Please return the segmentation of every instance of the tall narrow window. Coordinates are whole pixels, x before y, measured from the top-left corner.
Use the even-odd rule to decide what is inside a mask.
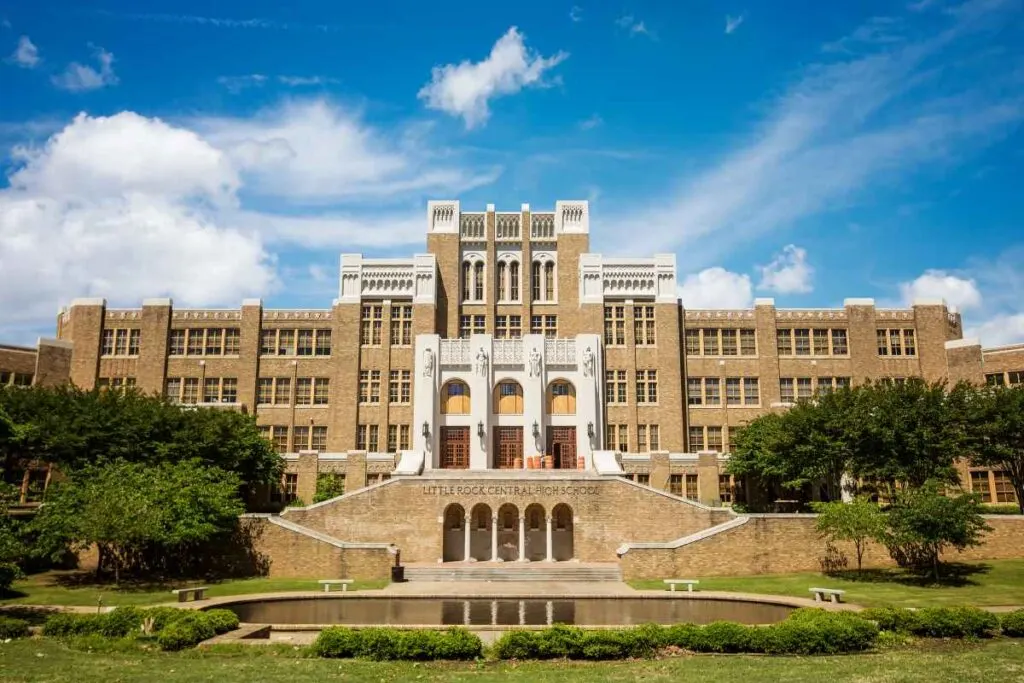
[[[531,291],[533,301],[541,301],[542,284],[541,280],[542,268],[541,264],[538,262],[533,262],[531,270]]]
[[[555,273],[554,275],[555,268],[554,263],[548,262],[545,266],[545,300],[550,302],[555,300]]]
[[[517,261],[514,261],[509,264],[509,300],[516,301],[520,300],[520,274],[519,270],[520,266]]]
[[[471,294],[472,290],[471,285],[471,279],[472,273],[471,271],[472,265],[467,261],[462,263],[462,297],[463,301],[467,301],[471,299]]]
[[[497,297],[497,301],[505,301],[507,298],[507,285],[506,280],[508,268],[506,262],[502,261],[497,262],[496,273]]]
[[[481,262],[477,262],[474,266],[474,297],[476,301],[484,301],[484,264]]]

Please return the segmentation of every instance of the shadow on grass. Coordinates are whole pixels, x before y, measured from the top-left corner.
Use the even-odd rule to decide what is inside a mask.
[[[172,583],[164,579],[124,577],[115,585],[113,578],[108,576],[98,577],[92,572],[70,572],[51,575],[50,579],[53,585],[69,589],[101,589],[127,593],[136,592],[151,592],[165,590],[191,583],[198,583],[195,581],[177,581]]]
[[[28,607],[16,605],[10,606],[0,606],[0,616],[15,618],[25,620],[31,625],[42,625],[48,617],[61,611],[59,608],[35,607]]]
[[[980,564],[944,563],[940,567],[940,578],[937,582],[932,575],[915,574],[902,569],[889,568],[885,569],[865,569],[860,572],[852,570],[831,573],[827,576],[852,582],[865,583],[886,583],[925,588],[941,588],[973,586],[981,585],[972,576],[989,573],[991,565]]]

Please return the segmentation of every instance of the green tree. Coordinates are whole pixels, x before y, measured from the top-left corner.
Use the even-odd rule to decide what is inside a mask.
[[[345,475],[338,473],[325,473],[317,475],[316,489],[312,503],[318,503],[324,501],[343,495],[345,491]]]
[[[1018,506],[1024,515],[1024,385],[983,387],[973,393],[966,405],[969,418],[969,439],[972,464],[999,470],[1005,472],[1015,491]]]
[[[850,542],[855,548],[858,572],[862,571],[862,559],[868,543],[880,537],[886,527],[886,515],[880,509],[878,505],[865,497],[861,496],[848,503],[840,502],[820,503],[814,504],[814,510],[818,515],[816,523],[817,530],[831,542],[839,541]]]
[[[941,483],[930,481],[919,487],[898,492],[888,514],[888,523],[879,538],[899,565],[922,572],[929,572],[938,581],[941,555],[945,548],[960,550],[981,544],[983,533],[991,530],[981,515],[982,510],[979,497],[975,494],[944,495]]]
[[[24,557],[25,551],[14,522],[8,513],[9,505],[17,500],[17,489],[4,481],[2,476],[0,476],[0,595],[8,591],[13,580],[21,574],[19,564]],[[6,448],[17,435],[17,427],[0,405],[0,449]],[[0,475],[5,473],[0,469]]]
[[[66,547],[81,549],[96,544],[100,554],[99,572],[109,563],[117,583],[123,570],[138,566],[147,547],[159,546],[164,553],[179,552],[231,529],[243,508],[237,496],[239,483],[237,475],[216,468],[204,467],[196,459],[177,463],[162,463],[156,466],[118,461],[77,470],[70,479],[56,486],[32,524],[41,551],[55,556]]]

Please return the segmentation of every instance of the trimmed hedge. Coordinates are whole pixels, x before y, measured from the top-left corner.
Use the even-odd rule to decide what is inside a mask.
[[[1024,609],[1019,609],[1014,611],[1002,614],[1000,618],[1000,624],[1003,635],[1010,637],[1024,637]]]
[[[0,616],[0,641],[25,637],[29,634],[29,625],[27,621],[21,619],[4,616]]]
[[[483,652],[483,644],[477,636],[462,628],[452,628],[445,631],[417,630],[401,630],[385,628],[354,629],[338,627],[323,629],[313,645],[313,651],[317,656],[333,658],[362,658],[378,661],[401,660],[471,660],[480,657]]]
[[[150,635],[155,635],[159,646],[166,650],[177,650],[193,646],[206,639],[236,629],[239,623],[238,617],[228,610],[216,609],[205,612],[165,607],[146,609],[131,606],[118,608],[103,614],[60,613],[50,616],[44,624],[42,631],[44,636],[59,638],[94,636],[110,638],[143,637],[143,624],[152,619]]]
[[[859,613],[863,618],[875,621],[882,630],[934,638],[990,638],[998,635],[1000,628],[1000,618],[991,612],[972,607],[930,607],[917,610],[898,608],[875,608],[865,610]]]

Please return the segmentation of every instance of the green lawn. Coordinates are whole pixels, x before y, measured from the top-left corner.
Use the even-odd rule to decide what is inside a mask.
[[[0,680],[7,682],[52,682],[73,680],[80,683],[117,681],[123,683],[155,681],[181,683],[216,680],[220,683],[249,683],[339,680],[355,683],[366,681],[445,681],[559,683],[602,681],[662,681],[697,680],[708,683],[817,682],[825,678],[863,682],[910,683],[940,681],[978,683],[1024,679],[1024,642],[1003,640],[983,644],[933,643],[875,654],[835,657],[685,656],[654,660],[599,663],[549,662],[505,663],[382,663],[311,659],[291,647],[241,646],[175,653],[116,651],[91,652],[73,649],[56,641],[35,639],[0,644]]]
[[[203,585],[208,586],[207,597],[215,597],[268,592],[321,590],[316,580],[256,578],[213,582],[201,582],[193,581],[137,584],[125,583],[116,588],[111,584],[97,585],[90,574],[78,572],[47,572],[14,582],[12,587],[13,597],[0,600],[0,606],[15,604],[95,606],[101,597],[104,605],[148,605],[171,601],[176,598],[169,592],[172,588]],[[383,587],[388,582],[357,581],[349,588],[354,590]]]
[[[991,606],[1024,605],[1024,560],[1005,560],[973,564],[963,564],[946,567],[947,577],[937,584],[911,576],[899,570],[866,570],[860,577],[854,572],[847,572],[841,577],[825,576],[819,573],[807,573],[737,577],[691,577],[700,580],[699,588],[703,590],[728,591],[810,597],[808,589],[814,586],[846,590],[845,601],[867,606],[893,606],[964,605]],[[630,582],[633,587],[664,590],[665,584],[660,580]]]

